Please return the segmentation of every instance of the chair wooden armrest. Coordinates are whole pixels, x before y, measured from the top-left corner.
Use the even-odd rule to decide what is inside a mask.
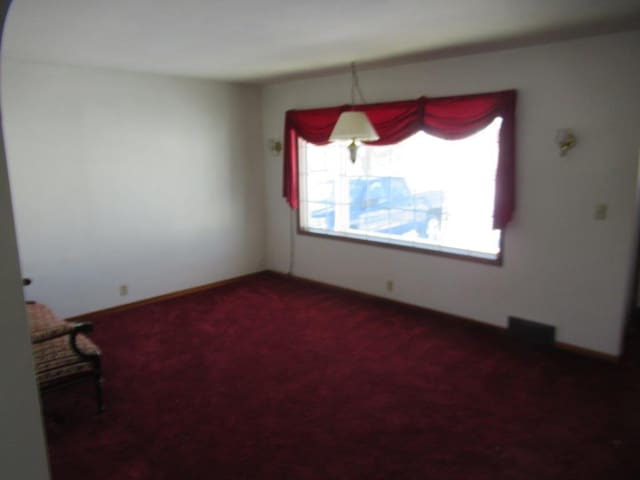
[[[81,323],[59,322],[61,323],[36,331],[32,332],[31,337],[32,343],[38,343],[60,337],[66,335],[71,335],[74,337],[79,333],[89,333],[93,331],[93,326],[90,322]]]
[[[98,410],[102,411],[104,407],[102,399],[102,384],[101,353],[97,346],[85,335],[93,331],[93,325],[89,322],[67,322],[60,319],[45,305],[38,303],[30,303],[26,306],[31,332],[32,344],[37,381],[42,393],[87,378],[93,378],[96,382],[98,405]]]

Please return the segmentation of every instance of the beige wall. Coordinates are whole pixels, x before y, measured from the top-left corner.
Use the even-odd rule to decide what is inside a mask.
[[[38,64],[4,59],[1,104],[5,125],[7,153],[23,272],[35,281],[28,291],[29,297],[49,303],[63,318],[250,273],[264,268],[264,223],[260,97],[260,90],[256,87],[101,69]],[[120,297],[119,285],[127,284],[129,295]]]
[[[505,231],[504,266],[496,267],[433,256],[298,235],[294,235],[294,274],[502,326],[510,315],[555,325],[559,341],[613,355],[620,353],[621,332],[628,300],[635,232],[635,196],[638,147],[640,142],[640,32],[635,32],[371,70],[360,71],[360,83],[368,102],[463,94],[515,88],[519,93],[517,116],[517,204],[514,221]],[[310,108],[348,103],[350,80],[346,74],[271,84],[263,92],[264,140],[281,137],[285,110],[293,108]],[[264,156],[267,203],[267,267],[285,272],[289,268],[291,216],[281,195],[282,165],[271,156]],[[560,156],[554,141],[557,128],[574,128],[579,144],[565,157]],[[606,221],[594,220],[594,207],[602,202],[610,207]],[[386,280],[394,280],[394,292],[390,294],[385,289]]]
[[[7,173],[3,139],[0,135],[0,253],[0,335],[0,477],[10,479],[44,480],[49,478],[45,444],[31,355],[31,348],[25,316],[18,261],[18,256]],[[9,2],[1,2],[0,7],[0,25],[3,24]]]

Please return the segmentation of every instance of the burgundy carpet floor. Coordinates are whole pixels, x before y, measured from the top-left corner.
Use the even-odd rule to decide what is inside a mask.
[[[92,479],[279,479],[491,480],[510,479],[639,479],[640,471],[640,373],[635,364],[614,365],[561,352],[540,352],[529,349],[492,329],[435,318],[417,310],[267,274],[223,287],[97,319],[93,337],[104,352],[106,412],[96,415],[93,385],[87,384],[48,394],[43,403],[52,474],[55,480]]]

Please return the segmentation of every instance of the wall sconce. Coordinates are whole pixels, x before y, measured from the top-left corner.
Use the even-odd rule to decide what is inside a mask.
[[[270,151],[273,156],[277,156],[281,153],[283,148],[282,143],[280,140],[274,139],[269,139],[269,143],[268,141]]]
[[[556,142],[560,150],[560,155],[565,156],[569,150],[576,146],[577,141],[576,137],[571,129],[558,129],[556,133]]]

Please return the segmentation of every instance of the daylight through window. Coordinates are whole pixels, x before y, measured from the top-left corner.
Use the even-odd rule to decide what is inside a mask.
[[[420,132],[392,146],[360,146],[356,163],[351,164],[345,144],[335,143],[319,147],[299,139],[299,162],[300,228],[303,232],[464,256],[488,260],[499,260],[501,256],[501,230],[493,230],[494,197],[499,146],[497,137],[502,119],[498,118],[483,130],[462,140],[445,140]]]

